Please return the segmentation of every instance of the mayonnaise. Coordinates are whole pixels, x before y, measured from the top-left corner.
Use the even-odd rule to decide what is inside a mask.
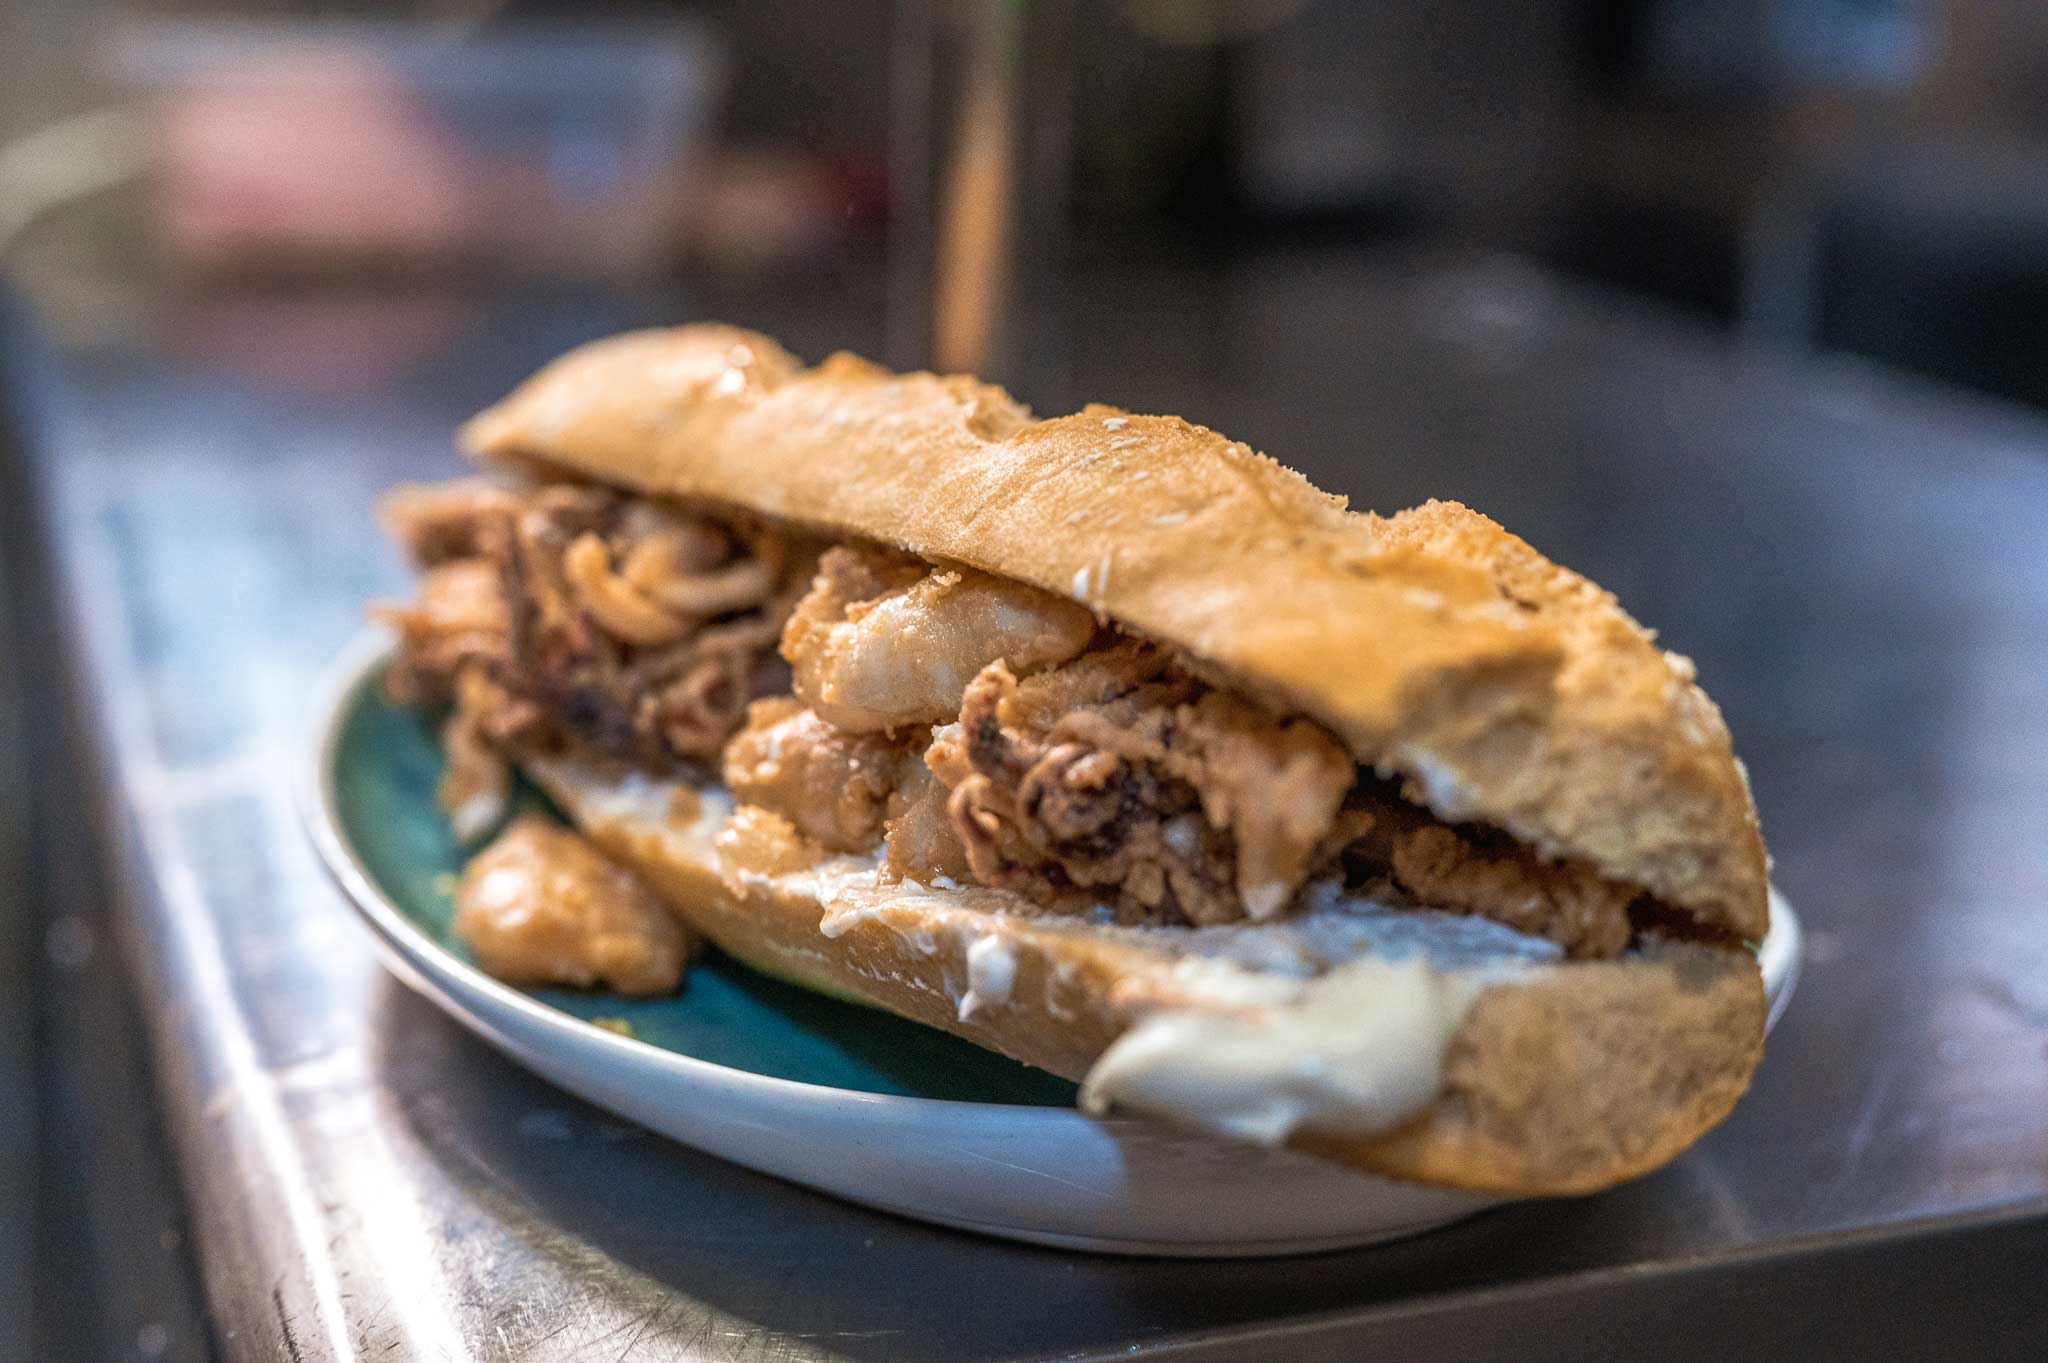
[[[1082,1103],[1093,1113],[1121,1103],[1254,1143],[1276,1146],[1305,1124],[1326,1131],[1372,1134],[1389,1129],[1425,1107],[1440,1090],[1444,1050],[1489,977],[1475,972],[1445,972],[1412,957],[1397,962],[1370,957],[1342,966],[1303,987],[1296,1001],[1249,1016],[1229,1012],[1170,1010],[1150,1016],[1119,1038],[1098,1060],[1082,1084]]]
[[[1555,946],[1480,919],[1423,911],[1388,911],[1328,891],[1311,897],[1311,912],[1294,922],[1191,932],[1186,944],[1203,955],[1183,959],[1175,975],[1199,1003],[1152,1013],[1123,1034],[1098,1059],[1082,1083],[1082,1103],[1093,1113],[1119,1104],[1247,1141],[1276,1146],[1299,1128],[1342,1134],[1373,1134],[1392,1128],[1426,1107],[1441,1090],[1444,1053],[1475,1000],[1492,984],[1541,968],[1561,956]],[[1197,963],[1255,989],[1228,986],[1190,972]]]
[[[1008,942],[998,933],[986,933],[976,939],[967,950],[968,989],[957,1001],[958,1018],[964,1022],[982,1008],[1002,1005],[1008,1002],[1016,973],[1016,957]]]

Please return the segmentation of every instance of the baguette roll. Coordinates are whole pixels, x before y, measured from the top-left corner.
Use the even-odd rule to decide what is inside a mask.
[[[930,1024],[1081,1082],[1086,1105],[1149,1112],[1238,1139],[1287,1144],[1382,1175],[1506,1193],[1575,1193],[1605,1186],[1665,1163],[1729,1111],[1760,1057],[1765,1007],[1752,950],[1768,928],[1766,858],[1743,773],[1722,720],[1684,658],[1663,652],[1608,594],[1465,507],[1439,501],[1386,518],[1353,512],[1274,462],[1197,425],[1100,407],[1038,421],[1000,389],[965,378],[892,373],[845,354],[808,369],[765,336],[696,325],[615,337],[571,352],[463,428],[467,453],[551,491],[570,607],[507,606],[513,654],[610,627],[627,661],[726,631],[758,652],[703,661],[653,703],[614,706],[609,746],[521,740],[551,707],[590,719],[586,690],[526,686],[502,663],[469,689],[512,688],[492,733],[594,843],[644,877],[694,930],[755,967]],[[889,647],[893,619],[1029,620],[1029,648],[955,665],[943,634],[902,719],[808,652],[794,657],[796,699],[762,669],[758,644],[792,610],[797,546],[830,546],[782,642],[784,655],[844,621],[846,647]],[[1047,738],[1063,799],[1121,837],[1151,836],[1167,875],[1102,832],[1082,863],[1021,821],[1046,791],[983,774],[1043,757],[1016,739],[1051,677],[1135,668],[1122,694],[1166,697],[1089,731],[1097,747]],[[806,769],[810,798],[779,811],[741,800],[697,760],[742,723],[724,770],[751,797],[787,734],[828,733]],[[587,485],[685,519],[607,552],[573,503]],[[658,557],[678,572],[758,587],[740,614],[689,611],[635,575]],[[430,680],[488,652],[493,625],[472,623],[473,655],[427,627],[400,626]],[[1102,812],[1104,771],[1144,772],[1162,817],[1148,826]],[[963,846],[903,867],[899,843],[949,814]],[[1216,848],[1203,899],[1174,857],[1188,838]],[[1369,884],[1344,870],[1355,848],[1376,848]],[[1035,848],[1052,860],[1024,875],[1014,863]],[[752,547],[691,553],[719,534]],[[959,724],[932,723],[965,690]]]

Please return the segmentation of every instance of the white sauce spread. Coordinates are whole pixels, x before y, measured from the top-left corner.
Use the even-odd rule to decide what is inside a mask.
[[[981,1008],[1002,1005],[1008,1001],[1016,972],[1016,958],[1009,945],[1001,936],[991,933],[976,939],[966,953],[968,988],[958,1001],[958,1018],[964,1022]]]
[[[938,943],[930,922],[915,915],[898,911],[898,906],[885,901],[876,902],[843,895],[828,900],[819,926],[821,934],[828,939],[835,939],[858,923],[875,922],[895,933],[908,949],[920,955],[931,956],[938,951]]]
[[[1199,1004],[1158,1012],[1142,1020],[1109,1047],[1084,1079],[1081,1101],[1093,1113],[1120,1104],[1243,1140],[1277,1145],[1298,1129],[1367,1135],[1389,1129],[1427,1106],[1440,1091],[1443,1053],[1472,1005],[1488,986],[1562,959],[1558,947],[1484,919],[1429,911],[1386,909],[1325,884],[1312,888],[1302,916],[1278,922],[1185,930],[1176,943],[1187,954],[1174,967],[1175,978]]]
[[[1472,1003],[1494,977],[1491,973],[1439,970],[1415,955],[1397,962],[1375,957],[1350,962],[1303,986],[1294,1001],[1248,1014],[1177,1009],[1153,1015],[1122,1035],[1098,1060],[1081,1087],[1082,1104],[1093,1113],[1120,1103],[1186,1122],[1240,1140],[1276,1146],[1298,1128],[1367,1134],[1388,1130],[1426,1106],[1439,1092],[1444,1051]]]

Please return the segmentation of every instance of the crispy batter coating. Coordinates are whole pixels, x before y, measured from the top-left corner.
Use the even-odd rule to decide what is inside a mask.
[[[589,987],[601,984],[623,994],[657,994],[676,988],[691,944],[680,923],[633,873],[607,858],[577,834],[536,815],[522,817],[468,863],[458,887],[455,929],[490,975],[511,982]]]
[[[1125,919],[1206,924],[1279,914],[1327,853],[1324,846],[1355,777],[1355,765],[1336,743],[1308,720],[1277,722],[1186,675],[1158,648],[1125,642],[1020,682],[1000,662],[987,668],[968,689],[960,724],[932,746],[927,764],[952,790],[948,808],[976,879],[1045,898],[1084,889],[1111,899]]]
[[[968,883],[974,878],[970,858],[947,808],[952,792],[920,758],[906,763],[885,824],[884,878],[893,881],[909,879],[928,884]]]
[[[757,700],[749,709],[746,725],[725,748],[723,773],[726,784],[739,800],[779,812],[806,836],[832,851],[865,852],[877,844],[904,767],[916,759],[906,744],[878,734],[857,734],[833,727],[792,697]]]
[[[398,660],[384,682],[388,694],[399,703],[421,704],[445,701],[452,695],[455,678],[471,664],[489,664],[505,656],[509,616],[495,566],[481,557],[446,560],[423,572],[414,602],[403,605],[379,605],[372,614],[400,637]]]
[[[514,486],[466,480],[400,489],[384,502],[385,521],[425,568],[416,602],[380,612],[401,636],[400,657],[386,681],[390,695],[407,702],[446,702],[463,672],[481,671],[508,696],[536,708],[555,738],[659,768],[681,761],[716,762],[750,700],[785,688],[785,671],[774,650],[788,612],[809,581],[813,549],[783,533],[598,487],[569,483]]]
[[[1554,940],[1575,958],[1606,959],[1620,955],[1629,945],[1633,932],[1630,910],[1642,892],[1602,878],[1581,864],[1549,862],[1502,835],[1440,824],[1388,800],[1381,813],[1377,830],[1354,850],[1353,856],[1368,864],[1381,857],[1373,872],[1388,876],[1403,895],[1419,905],[1485,916],[1521,931]]]
[[[1080,653],[1097,628],[1089,611],[1036,589],[968,569],[937,568],[905,555],[839,546],[823,555],[815,585],[792,615],[782,643],[783,656],[792,664],[795,692],[824,719],[840,728],[863,732],[947,722],[957,716],[967,683],[990,663],[1001,660],[1022,675]]]

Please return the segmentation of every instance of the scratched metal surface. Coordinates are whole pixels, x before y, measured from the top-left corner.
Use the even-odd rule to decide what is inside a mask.
[[[237,1359],[955,1359],[1124,1356],[1350,1356],[1366,1347],[1559,1354],[1597,1313],[1606,1345],[1704,1357],[1761,1334],[1808,1358],[1939,1340],[1969,1356],[2027,1356],[2048,1329],[2038,1292],[2013,1295],[2048,1244],[2048,657],[2048,424],[1860,370],[1746,360],[1690,329],[1507,265],[1388,263],[1323,252],[1200,272],[1118,273],[1077,292],[1043,366],[1093,393],[1218,424],[1383,509],[1434,493],[1465,497],[1604,582],[1698,662],[1748,757],[1783,885],[1811,925],[1805,979],[1750,1096],[1730,1121],[1665,1172],[1596,1198],[1509,1208],[1409,1243],[1283,1262],[1129,1262],[1008,1246],[862,1211],[665,1143],[576,1102],[508,1064],[387,978],[293,826],[288,769],[312,678],[358,625],[360,603],[404,581],[367,510],[380,486],[449,470],[452,422],[571,340],[649,317],[724,314],[779,330],[806,352],[876,343],[880,311],[849,286],[637,302],[166,295],[132,344],[62,357],[60,417],[37,435],[50,529],[130,925],[158,1074],[221,1350]],[[1079,396],[1023,375],[1018,384],[1049,408]]]

